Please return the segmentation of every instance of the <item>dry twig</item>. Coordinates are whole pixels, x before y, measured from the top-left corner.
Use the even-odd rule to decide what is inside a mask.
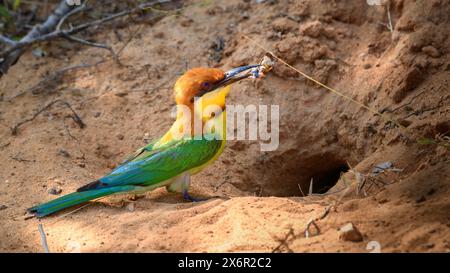
[[[62,104],[71,110],[73,114],[71,117],[80,128],[84,128],[86,126],[85,124],[69,103],[60,99],[58,99],[51,102],[39,110],[31,117],[21,121],[11,128],[11,131],[12,135],[17,135],[17,131],[19,127],[26,123],[34,120],[37,116],[57,103],[61,103]]]
[[[56,86],[54,85],[59,83],[61,79],[67,72],[79,69],[93,67],[105,62],[105,60],[101,60],[92,64],[80,64],[67,67],[60,69],[53,73],[40,80],[37,84],[30,88],[22,91],[15,95],[10,98],[4,100],[9,102],[18,97],[30,92],[34,95],[39,94],[41,90],[45,90],[49,92]]]
[[[331,206],[327,206],[329,207],[326,207],[322,215],[320,215],[320,216],[310,220],[307,224],[304,233],[305,237],[308,238],[310,237],[310,228],[312,224],[315,227],[316,231],[316,235],[319,235],[321,231],[320,230],[320,229],[316,223],[316,221],[322,220],[323,219],[328,215],[331,208]]]
[[[47,19],[42,25],[37,25],[24,37],[20,41],[16,42],[9,40],[11,47],[3,52],[0,56],[0,77],[4,74],[6,74],[10,67],[10,66],[14,65],[23,53],[25,45],[35,43],[33,42],[44,34],[49,33],[60,20],[62,16],[63,16],[71,10],[71,6],[67,5],[66,1],[62,1],[55,10]]]
[[[38,229],[40,234],[41,240],[42,245],[45,253],[49,253],[49,250],[47,241],[45,232],[43,228],[42,224],[38,224]]]
[[[80,7],[73,9],[63,0],[44,24],[35,26],[32,31],[19,41],[12,44],[10,39],[0,39],[5,42],[8,42],[11,46],[0,53],[0,76],[7,73],[7,72],[12,65],[16,63],[26,48],[33,44],[40,42],[52,40],[58,38],[63,38],[81,43],[87,45],[103,48],[109,50],[113,55],[115,60],[117,61],[116,55],[111,47],[106,45],[86,41],[80,38],[73,37],[73,35],[90,27],[96,26],[116,19],[122,17],[148,9],[149,9],[158,4],[170,3],[170,0],[156,0],[141,4],[134,8],[123,11],[107,16],[106,17],[72,27],[66,30],[60,28],[66,19],[70,16],[84,9]]]

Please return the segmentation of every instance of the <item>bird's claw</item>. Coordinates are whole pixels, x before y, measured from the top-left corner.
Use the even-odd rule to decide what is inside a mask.
[[[189,191],[184,191],[183,193],[183,197],[186,201],[197,202],[205,201],[209,199],[210,198],[199,198],[191,196],[188,192]]]

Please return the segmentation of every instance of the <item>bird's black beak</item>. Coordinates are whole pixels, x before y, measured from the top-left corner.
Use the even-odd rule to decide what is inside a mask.
[[[254,64],[256,65],[248,65],[235,68],[225,72],[224,77],[223,79],[219,81],[214,84],[207,90],[203,92],[200,95],[222,88],[231,84],[247,78],[254,77],[258,77],[257,72],[258,74],[258,68],[262,65],[258,64]]]

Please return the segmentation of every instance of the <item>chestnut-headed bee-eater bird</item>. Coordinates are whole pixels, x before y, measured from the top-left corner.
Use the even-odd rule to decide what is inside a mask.
[[[28,211],[38,217],[46,216],[66,208],[90,201],[107,195],[123,193],[140,193],[164,186],[171,192],[181,192],[185,200],[194,201],[200,201],[188,193],[191,175],[196,174],[219,157],[224,148],[226,131],[226,117],[225,108],[226,98],[230,90],[230,85],[238,81],[252,76],[252,72],[262,65],[249,65],[236,68],[226,72],[216,68],[195,68],[188,71],[177,80],[174,89],[175,100],[177,105],[177,118],[169,131],[160,138],[154,141],[138,150],[110,173],[97,180],[79,188],[74,192],[45,203],[32,207]],[[184,128],[190,137],[176,137],[185,123],[183,119],[184,113],[178,109],[188,109],[193,113],[191,122],[199,114],[203,126],[207,121],[223,126],[207,133],[202,130],[188,130]],[[204,116],[203,111],[208,105],[215,105],[221,108],[221,113],[217,115]]]

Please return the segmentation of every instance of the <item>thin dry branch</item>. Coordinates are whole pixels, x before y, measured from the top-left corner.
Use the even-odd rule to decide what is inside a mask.
[[[388,22],[387,26],[390,32],[393,33],[394,29],[393,27],[391,15],[390,10],[390,3],[388,0],[387,9]]]
[[[303,197],[305,197],[306,196],[303,191],[299,183],[298,186],[298,187]]]
[[[41,240],[42,245],[45,253],[49,253],[49,250],[47,241],[45,232],[43,228],[42,224],[38,224],[38,229],[40,234]]]
[[[69,103],[60,99],[58,99],[51,102],[36,112],[33,116],[22,121],[18,123],[14,126],[11,129],[12,136],[13,135],[17,135],[17,131],[19,127],[28,122],[30,122],[34,120],[37,116],[57,103],[61,103],[62,104],[71,110],[73,114],[72,118],[77,125],[81,128],[83,128],[86,126],[82,119],[81,118],[75,111]]]
[[[0,43],[1,43],[5,44],[9,46],[13,46],[17,43],[15,41],[5,36],[1,35],[0,36]]]
[[[54,86],[59,83],[61,79],[67,72],[79,69],[93,67],[105,62],[105,60],[103,59],[99,61],[92,64],[80,64],[62,68],[51,74],[45,77],[32,87],[22,91],[5,100],[9,102],[18,97],[30,92],[34,95],[39,94],[41,90],[46,90],[47,92],[51,92],[51,90],[55,88]]]
[[[322,232],[316,222],[317,221],[324,219],[329,213],[331,208],[331,206],[329,206],[325,208],[324,212],[320,216],[310,220],[307,224],[304,233],[305,237],[308,238],[310,237],[310,230],[311,226],[314,226],[316,230],[316,235],[318,235]]]
[[[391,110],[387,107],[386,107],[380,112],[382,113],[386,112],[393,113],[409,105],[417,98],[423,94],[427,91],[428,91],[427,89],[423,89],[422,91],[412,97],[408,102],[397,107]]]
[[[272,251],[272,253],[281,253],[283,246],[286,250],[286,252],[290,253],[295,252],[290,248],[289,243],[294,240],[295,240],[297,236],[295,233],[293,228],[291,227],[290,226],[289,231],[285,236],[284,238],[278,239],[277,238],[278,243],[279,243],[277,247],[275,247]]]
[[[394,26],[393,26],[391,14],[390,9],[390,1],[386,1],[388,2],[385,4],[387,16],[387,23],[379,22],[377,22],[378,24],[383,26],[387,28],[391,33],[391,36],[393,36],[394,30]]]
[[[73,9],[62,17],[58,24],[57,23],[56,29],[58,32],[61,28],[61,27],[69,17],[75,14],[85,10],[87,4],[89,0],[85,0],[82,5],[79,6],[74,9]]]
[[[24,50],[22,45],[27,44],[36,40],[36,38],[40,37],[44,34],[51,32],[64,15],[68,13],[72,8],[71,6],[67,5],[66,1],[62,1],[55,10],[47,19],[42,25],[38,25],[34,26],[32,30],[24,37],[20,41],[16,42],[8,49],[3,52],[6,54],[0,54],[0,77],[4,74],[6,74],[10,67],[15,64],[22,54],[23,54]]]
[[[112,55],[114,60],[119,64],[121,64],[116,53],[115,52],[112,47],[106,44],[97,43],[88,41],[80,38],[64,34],[63,33],[62,37],[70,41],[72,41],[85,45],[89,46],[96,47],[108,50]]]
[[[291,243],[297,239],[303,236],[307,238],[311,237],[311,236],[310,230],[313,225],[316,230],[315,236],[319,235],[322,232],[316,222],[323,219],[328,215],[330,211],[332,206],[328,206],[320,216],[308,221],[306,228],[302,233],[298,234],[297,235],[292,227],[290,227],[288,233],[282,238],[277,238],[274,240],[278,241],[278,245],[272,250],[272,253],[282,252],[284,248],[287,252],[293,252],[289,245]]]
[[[431,111],[441,108],[444,104],[444,102],[448,99],[450,99],[450,95],[449,95],[445,97],[441,97],[437,104],[433,106],[426,107],[418,110],[416,110],[407,115],[403,117],[402,118],[402,119],[406,119],[414,115],[416,115],[417,116],[425,113]]]
[[[313,178],[311,178],[309,186],[308,195],[312,195],[313,191]]]
[[[74,40],[78,39],[71,36],[90,27],[99,25],[116,19],[122,17],[149,9],[158,4],[170,3],[172,0],[155,0],[141,4],[134,8],[110,15],[100,19],[78,25],[70,28],[66,30],[62,29],[55,29],[59,26],[60,28],[66,18],[74,13],[71,7],[66,4],[66,1],[62,1],[58,7],[42,26],[38,25],[33,28],[33,30],[22,39],[0,53],[0,76],[6,73],[10,67],[18,60],[23,53],[24,49],[35,43],[52,40],[58,38],[66,38],[70,37]],[[112,49],[103,46],[97,46],[100,44],[91,43],[83,40],[86,45],[94,46],[105,48],[111,51]],[[83,9],[75,9],[78,12]],[[58,24],[62,21],[61,25]]]

